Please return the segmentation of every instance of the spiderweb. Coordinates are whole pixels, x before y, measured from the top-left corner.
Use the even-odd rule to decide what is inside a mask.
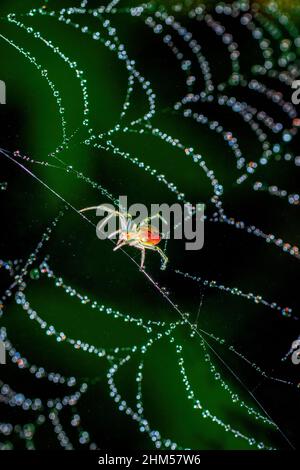
[[[16,61],[29,90],[21,86],[20,94],[39,92],[26,112],[36,120],[33,134],[40,143],[26,142],[29,126],[10,137],[10,130],[1,149],[3,220],[1,273],[3,286],[0,338],[5,342],[9,364],[1,367],[1,394],[0,449],[60,447],[71,449],[80,446],[91,449],[113,447],[175,449],[190,448],[263,449],[296,447],[294,415],[299,393],[299,380],[290,359],[292,342],[299,335],[296,292],[299,249],[295,242],[295,212],[299,203],[296,174],[299,159],[296,152],[300,120],[295,106],[291,102],[292,82],[298,78],[300,35],[287,10],[280,11],[280,2],[232,3],[126,2],[116,0],[102,6],[97,2],[46,2],[40,7],[19,7],[2,15],[1,43],[6,55]],[[185,252],[180,241],[171,240],[165,247],[170,261],[166,273],[161,273],[156,256],[146,258],[146,271],[139,270],[139,254],[127,248],[113,255],[111,243],[95,238],[96,218],[79,212],[82,207],[105,202],[115,202],[122,192],[135,202],[206,203],[206,242],[200,253]],[[6,111],[18,119],[13,108]]]

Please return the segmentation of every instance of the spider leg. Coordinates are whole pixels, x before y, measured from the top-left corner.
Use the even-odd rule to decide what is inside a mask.
[[[116,234],[117,236],[117,234],[122,232],[122,229],[118,229],[120,230],[117,230],[111,233],[108,237],[108,239],[112,239]]]
[[[132,218],[131,214],[127,213],[123,213],[113,209],[104,205],[101,205],[97,206],[87,207],[80,210],[79,212],[83,212],[87,211],[100,209],[105,211],[111,214],[112,215],[117,215],[120,217],[121,221],[121,225],[124,224],[124,227],[121,228],[125,229],[123,228],[127,226],[127,220],[125,219],[130,219]]]
[[[141,256],[141,260],[140,269],[142,270],[144,269],[145,257],[145,246],[140,242],[141,241],[135,240],[128,244],[131,246],[133,246],[137,248],[142,251]]]
[[[168,258],[165,254],[162,249],[156,246],[155,249],[160,255],[163,261],[163,263],[161,267],[162,270],[165,270],[168,262]]]
[[[150,217],[145,218],[140,224],[140,226],[146,225],[152,220],[157,218],[161,220],[167,225],[169,223],[158,213]]]
[[[128,214],[123,215],[125,214],[120,213],[119,215],[120,223],[122,231],[126,231],[125,232],[129,231],[128,229],[129,223],[130,225],[131,216],[132,215]],[[129,222],[128,220],[129,218]]]
[[[141,261],[140,268],[142,269],[144,268],[145,258],[145,249],[143,246],[140,248],[142,252],[141,257]]]
[[[78,211],[81,213],[86,211],[95,210],[100,206],[94,206],[92,207],[87,207],[80,210]]]
[[[104,205],[99,205],[97,206],[93,206],[84,208],[79,211],[79,212],[83,212],[92,210],[96,210],[99,209],[104,210],[111,213],[115,213],[116,211]]]
[[[152,251],[157,251],[160,255],[163,261],[163,263],[161,267],[162,270],[165,270],[168,262],[168,258],[162,250],[157,246],[147,245],[143,245],[145,249],[148,249]]]
[[[104,227],[108,220],[112,218],[114,214],[111,214],[109,215],[102,220],[97,226],[97,230],[100,231],[101,231],[103,227]]]
[[[131,214],[127,213],[122,213],[104,205],[100,205],[98,206],[94,206],[81,209],[79,212],[83,212],[87,211],[100,209],[105,211],[109,213],[111,215],[109,215],[104,219],[103,220],[98,227],[99,230],[103,229],[102,228],[111,217],[115,216],[119,216],[120,222],[121,227],[123,231],[127,231],[128,221],[127,219],[131,219],[132,218]]]
[[[127,242],[122,240],[119,240],[117,244],[114,248],[113,251],[115,251],[121,248],[125,245],[127,244]]]

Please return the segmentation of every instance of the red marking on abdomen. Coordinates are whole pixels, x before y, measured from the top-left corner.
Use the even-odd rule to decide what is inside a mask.
[[[145,227],[143,227],[140,229],[142,241],[145,243],[148,243],[152,245],[157,245],[161,240],[161,238],[158,231],[153,228]]]

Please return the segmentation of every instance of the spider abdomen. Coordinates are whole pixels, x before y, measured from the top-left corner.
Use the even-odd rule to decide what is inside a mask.
[[[161,241],[161,238],[159,233],[157,229],[151,226],[147,226],[143,227],[140,227],[139,232],[139,236],[140,240],[143,244],[156,245]]]

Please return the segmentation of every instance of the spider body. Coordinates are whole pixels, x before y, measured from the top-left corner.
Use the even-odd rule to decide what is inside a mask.
[[[134,240],[139,241],[146,246],[154,246],[160,243],[161,239],[161,237],[159,233],[156,228],[155,228],[150,225],[146,226],[143,226],[139,227],[137,231],[133,231],[123,232],[124,239],[128,241],[132,241]]]
[[[151,217],[147,217],[138,224],[137,224],[132,221],[132,217],[130,213],[116,211],[106,206],[95,206],[86,208],[79,210],[82,212],[91,210],[100,209],[107,211],[110,214],[98,225],[98,230],[101,230],[110,218],[114,216],[119,218],[121,228],[110,234],[108,238],[112,239],[114,237],[118,234],[118,240],[114,250],[115,251],[127,245],[135,247],[142,251],[140,268],[144,269],[145,255],[146,249],[159,252],[163,262],[161,269],[164,270],[168,262],[168,258],[158,245],[162,239],[157,228],[152,226],[149,222],[155,218],[159,218],[166,223],[166,221],[158,214]]]

